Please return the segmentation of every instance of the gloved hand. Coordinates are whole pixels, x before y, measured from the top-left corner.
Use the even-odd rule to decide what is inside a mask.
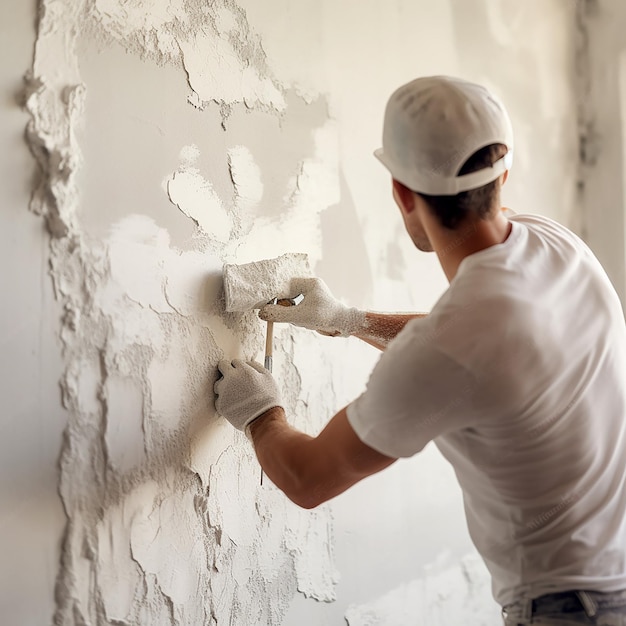
[[[214,385],[214,391],[217,396],[215,403],[217,412],[225,418],[236,428],[245,432],[249,424],[272,407],[281,406],[280,393],[272,374],[259,363],[252,361],[247,363],[238,359],[232,360],[223,360],[219,362],[218,368],[222,375]]]
[[[292,280],[293,293],[303,294],[304,298],[301,303],[291,306],[283,306],[275,304],[267,304],[259,310],[259,317],[265,321],[284,322],[317,331],[322,334],[330,336],[342,336],[346,337],[364,328],[365,324],[365,313],[354,308],[349,308],[334,298],[325,283],[320,278],[301,278]]]

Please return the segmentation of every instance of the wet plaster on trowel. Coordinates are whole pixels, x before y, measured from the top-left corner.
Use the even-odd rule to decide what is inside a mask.
[[[320,600],[332,601],[337,578],[333,566],[331,517],[326,507],[312,513],[299,510],[267,481],[260,486],[258,465],[246,438],[214,415],[211,384],[221,357],[259,357],[264,329],[254,313],[224,314],[219,278],[223,263],[247,261],[294,250],[289,246],[318,248],[319,212],[337,201],[335,133],[331,122],[315,131],[315,154],[303,161],[286,194],[286,218],[256,224],[254,210],[263,193],[261,170],[244,146],[233,148],[228,155],[233,181],[233,199],[220,198],[194,165],[199,148],[183,147],[180,170],[172,175],[166,188],[175,206],[199,225],[194,250],[173,249],[167,230],[145,215],[129,215],[115,223],[106,238],[91,238],[82,227],[76,173],[83,166],[76,134],[83,117],[85,88],[81,82],[76,47],[77,33],[82,29],[122,43],[129,51],[166,62],[184,62],[199,107],[212,99],[224,106],[244,105],[279,111],[283,104],[282,92],[263,65],[261,43],[245,28],[245,14],[232,3],[139,2],[43,0],[32,72],[26,88],[26,105],[31,117],[27,137],[40,168],[40,180],[30,208],[45,217],[50,236],[50,271],[55,293],[65,310],[59,333],[66,368],[60,387],[68,418],[60,460],[59,490],[68,520],[57,579],[55,624],[199,624],[246,623],[279,624],[295,591]],[[277,371],[287,409],[303,425],[312,407],[321,420],[333,403],[332,393],[314,398],[304,392],[295,360],[301,349],[291,330],[282,329],[276,338],[286,355]],[[214,77],[194,72],[209,55],[220,55]],[[234,75],[246,66],[245,79],[234,88]],[[333,365],[327,364],[327,381],[329,389]],[[303,352],[314,346],[299,338]],[[275,240],[280,228],[286,229],[284,239]]]

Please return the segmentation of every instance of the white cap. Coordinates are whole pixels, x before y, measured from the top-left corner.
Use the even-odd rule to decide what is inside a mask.
[[[443,76],[417,78],[398,89],[389,98],[385,113],[383,135],[383,147],[374,153],[396,179],[411,190],[430,195],[452,195],[483,186],[496,179],[510,167],[512,162],[513,134],[510,119],[502,103],[484,87],[456,78]],[[469,157],[482,148],[495,143],[505,144],[509,153],[489,167],[458,177],[458,172]]]

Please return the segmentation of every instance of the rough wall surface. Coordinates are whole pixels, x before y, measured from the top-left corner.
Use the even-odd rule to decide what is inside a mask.
[[[261,358],[264,328],[253,313],[226,314],[221,291],[222,265],[304,251],[334,292],[352,304],[381,310],[428,309],[446,286],[435,259],[414,252],[390,198],[388,177],[370,153],[379,145],[383,107],[393,88],[419,74],[454,73],[488,84],[508,102],[517,136],[516,163],[504,198],[515,210],[545,213],[570,224],[576,221],[577,132],[573,98],[574,10],[565,0],[408,2],[304,2],[233,0],[40,0],[33,60],[24,95],[28,115],[27,142],[39,166],[29,208],[46,224],[50,277],[41,278],[53,287],[55,328],[39,328],[40,337],[56,335],[61,356],[61,401],[67,415],[63,439],[40,440],[49,457],[59,455],[58,490],[66,520],[62,541],[54,525],[44,541],[48,550],[58,542],[60,555],[44,576],[51,598],[22,607],[3,599],[8,623],[40,623],[35,610],[61,625],[212,624],[402,624],[407,615],[421,614],[429,625],[462,623],[468,614],[484,625],[499,623],[484,567],[476,562],[465,529],[459,492],[451,472],[432,449],[365,482],[335,501],[311,512],[296,508],[261,475],[248,441],[214,414],[212,388],[219,358]],[[330,340],[298,329],[277,329],[275,373],[293,424],[312,433],[362,389],[377,354],[353,340]],[[60,399],[47,389],[46,400],[57,409]],[[17,206],[26,193],[17,191],[7,200]]]

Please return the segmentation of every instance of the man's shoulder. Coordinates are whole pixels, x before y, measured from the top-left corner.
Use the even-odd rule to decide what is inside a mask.
[[[551,235],[581,244],[586,247],[582,240],[572,229],[560,222],[550,217],[544,215],[531,213],[520,213],[509,216],[508,219],[512,222],[520,224],[538,234]]]

